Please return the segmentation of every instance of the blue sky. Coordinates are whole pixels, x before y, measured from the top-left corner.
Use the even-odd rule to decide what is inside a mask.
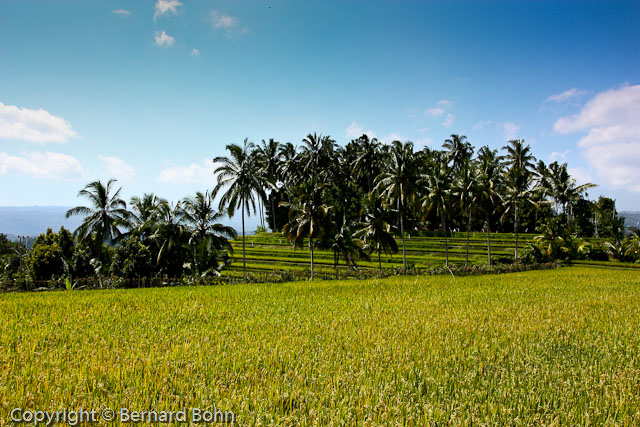
[[[214,186],[211,158],[225,154],[225,144],[273,138],[298,144],[310,131],[330,135],[342,145],[366,131],[382,140],[402,139],[437,148],[452,133],[464,134],[476,146],[502,147],[508,138],[525,138],[539,159],[566,161],[579,182],[592,181],[600,186],[589,194],[616,197],[619,209],[640,210],[640,2],[498,1],[395,2],[387,1],[192,1],[188,0],[108,1],[50,1],[2,0],[0,10],[0,206],[81,204],[75,195],[88,181],[117,177],[126,199],[149,191],[174,201]]]

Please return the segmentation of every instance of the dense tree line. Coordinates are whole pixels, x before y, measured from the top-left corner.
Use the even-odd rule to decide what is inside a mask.
[[[374,257],[382,269],[381,254],[401,252],[406,270],[405,239],[416,231],[441,236],[445,241],[445,261],[448,266],[449,237],[452,230],[487,234],[487,263],[492,263],[491,233],[512,232],[518,242],[521,233],[539,233],[524,255],[527,261],[540,261],[574,256],[588,246],[580,237],[607,237],[607,252],[624,261],[638,260],[638,232],[624,238],[623,219],[618,216],[613,199],[602,197],[594,203],[585,198],[593,184],[578,185],[565,164],[537,161],[524,139],[510,140],[500,151],[486,146],[477,149],[462,135],[452,134],[438,150],[426,147],[417,151],[411,142],[395,141],[386,145],[364,134],[341,148],[331,137],[309,133],[298,147],[270,139],[257,145],[245,140],[242,145],[227,145],[228,156],[215,157],[212,171],[217,177],[217,186],[173,204],[151,193],[130,199],[128,206],[114,180],[91,182],[77,194],[88,203],[69,210],[66,216],[83,215],[83,222],[73,234],[64,229],[39,235],[28,252],[23,246],[0,239],[4,278],[20,280],[46,280],[53,277],[116,276],[125,278],[146,277],[201,277],[215,275],[230,261],[231,247],[229,239],[236,237],[236,230],[221,223],[222,217],[240,214],[242,222],[242,265],[245,270],[245,215],[260,215],[260,228],[282,233],[295,247],[308,246],[312,278],[314,248],[333,250],[336,265],[339,259],[355,269],[359,260]],[[515,245],[514,262],[523,257]],[[591,255],[607,257],[603,249]]]

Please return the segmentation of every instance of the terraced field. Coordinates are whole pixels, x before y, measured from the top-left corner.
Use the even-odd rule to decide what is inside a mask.
[[[294,250],[289,242],[282,235],[274,233],[263,233],[246,237],[246,253],[247,271],[251,273],[262,273],[278,270],[304,271],[309,269],[309,252],[307,247]],[[441,237],[430,237],[418,235],[407,235],[405,242],[407,263],[419,269],[426,269],[444,265],[445,261],[445,240]],[[514,256],[515,246],[515,236],[510,233],[496,233],[491,235],[491,250],[493,259]],[[469,259],[472,264],[487,263],[487,242],[485,233],[471,233],[469,253]],[[314,254],[315,271],[321,276],[335,276],[334,255],[331,250],[315,249]],[[458,232],[449,241],[449,263],[464,264],[466,255],[466,233]],[[235,261],[224,274],[235,275],[242,271],[242,238],[238,237],[233,242]],[[397,238],[399,253],[390,256],[382,255],[382,265],[384,269],[402,268],[401,241]],[[377,255],[373,253],[369,261],[363,260],[357,262],[358,268],[369,269],[378,269]],[[525,249],[527,239],[533,238],[534,234],[520,234],[519,249]],[[341,258],[338,269],[342,274],[348,270],[345,262]]]

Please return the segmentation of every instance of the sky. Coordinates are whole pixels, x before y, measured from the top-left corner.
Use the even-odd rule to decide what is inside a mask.
[[[602,194],[616,199],[618,210],[640,210],[640,1],[327,1],[260,0],[252,1],[138,0],[70,1],[1,0],[0,9],[0,206],[58,205],[67,207],[85,203],[76,194],[90,181],[117,178],[125,199],[151,191],[174,202],[215,186],[212,158],[225,154],[226,144],[274,139],[299,145],[308,132],[329,135],[342,145],[366,132],[382,141],[411,140],[418,147],[440,148],[445,138],[454,133],[465,135],[473,145],[500,148],[510,139],[523,137],[539,160],[566,162],[578,183],[593,182],[599,186],[588,193],[592,199]]]

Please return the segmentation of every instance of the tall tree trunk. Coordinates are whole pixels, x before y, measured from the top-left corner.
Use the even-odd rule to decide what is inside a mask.
[[[271,207],[272,211],[272,232],[276,232],[276,217],[275,202],[274,191],[272,190],[270,194]]]
[[[245,245],[245,211],[245,201],[243,198],[242,203],[242,216],[241,214],[242,220],[242,240],[243,260],[243,276],[246,276],[246,266]]]
[[[467,232],[466,251],[466,256],[465,267],[468,266],[469,260],[469,252],[470,236],[471,216],[471,207],[469,207],[468,210]]]
[[[313,239],[311,235],[310,236],[309,240],[310,256],[310,263],[311,267],[310,278],[312,281],[314,278],[314,260],[313,243]]]
[[[379,268],[380,272],[382,270],[381,265],[381,250],[380,245],[379,243],[377,249],[379,264]]]
[[[405,247],[404,228],[403,215],[404,213],[402,208],[400,219],[401,232],[402,244],[403,265],[403,273],[406,273],[407,266],[406,261]]]
[[[517,263],[518,259],[518,206],[516,203],[515,210],[515,221],[514,228],[516,240],[515,255],[515,260]]]
[[[448,247],[448,239],[446,226],[446,222],[444,213],[444,209],[441,209],[440,214],[441,218],[441,222],[444,233],[445,239],[445,249],[446,257],[445,264],[448,269],[449,258]]]
[[[490,219],[491,218],[487,217],[487,237],[488,257],[488,262],[490,266],[491,264],[491,252],[490,233]]]

